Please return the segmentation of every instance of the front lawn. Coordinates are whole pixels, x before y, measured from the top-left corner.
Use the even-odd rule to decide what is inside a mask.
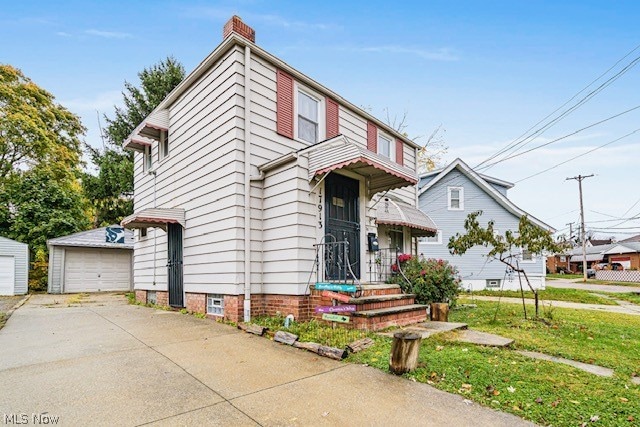
[[[546,278],[549,279],[569,279],[567,280],[574,279],[578,279],[583,278],[583,274],[546,274]]]
[[[450,321],[464,322],[474,329],[494,333],[515,339],[514,349],[532,350],[615,369],[614,378],[604,378],[561,364],[527,358],[510,349],[497,349],[453,342],[445,335],[428,338],[422,342],[419,369],[405,376],[414,380],[430,384],[440,389],[459,394],[480,404],[517,415],[542,425],[565,426],[578,426],[584,423],[596,425],[636,425],[640,419],[640,387],[630,382],[631,377],[640,373],[640,316],[635,316],[557,308],[545,314],[551,317],[547,322],[523,320],[522,305],[491,302],[478,301],[477,308],[455,310],[450,313]],[[365,363],[387,371],[391,340],[377,337],[375,346],[361,353],[351,355],[348,360],[358,363]]]
[[[581,303],[610,305],[617,305],[614,301],[594,295],[590,291],[550,287],[538,292],[540,301],[564,301]],[[473,295],[512,297],[521,298],[521,291],[498,291],[485,290],[481,291],[475,291],[471,294],[467,293],[460,293],[461,297],[473,298]],[[526,299],[534,299],[534,292],[528,291],[523,293]]]

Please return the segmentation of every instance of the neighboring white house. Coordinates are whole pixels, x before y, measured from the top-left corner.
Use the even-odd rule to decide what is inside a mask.
[[[437,258],[446,260],[457,267],[465,289],[519,289],[518,275],[510,272],[503,263],[487,258],[488,249],[484,247],[474,247],[461,256],[450,254],[447,246],[449,239],[457,233],[465,234],[464,223],[469,213],[481,210],[483,213],[478,219],[481,225],[485,225],[491,220],[495,221],[494,230],[503,235],[508,230],[517,231],[520,218],[524,215],[535,225],[551,232],[556,232],[553,228],[520,209],[507,198],[507,190],[513,187],[511,183],[481,174],[474,171],[459,158],[444,168],[421,175],[419,187],[419,207],[437,224],[438,232],[436,236],[422,238],[419,247],[420,253],[429,258]],[[546,272],[545,257],[533,254],[524,249],[516,253],[519,264],[526,272],[533,287],[544,289]]]
[[[28,266],[29,260],[28,245],[4,237],[0,237],[0,295],[19,295],[26,294],[28,290]]]
[[[133,231],[125,230],[118,226],[110,226],[76,233],[48,240],[49,255],[48,276],[48,293],[96,292],[101,291],[127,291],[132,289],[132,275]]]
[[[234,321],[261,314],[290,313],[300,319],[310,316],[310,285],[321,279],[344,278],[366,282],[377,278],[376,252],[369,250],[369,234],[376,236],[382,249],[400,243],[406,252],[417,250],[417,237],[436,232],[433,223],[416,208],[416,167],[417,145],[392,128],[254,44],[255,32],[235,16],[225,25],[223,42],[160,103],[123,144],[126,149],[134,151],[134,214],[121,221],[125,227],[137,229],[134,256],[134,283],[137,299],[223,316]],[[348,241],[348,262],[327,266],[331,262],[341,259]],[[376,215],[382,208],[396,213],[399,208],[408,215]]]

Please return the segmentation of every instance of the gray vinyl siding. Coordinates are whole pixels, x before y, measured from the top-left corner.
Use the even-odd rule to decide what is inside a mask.
[[[488,261],[485,256],[489,249],[482,247],[475,247],[462,256],[455,256],[450,254],[447,247],[449,239],[457,233],[464,234],[464,222],[468,214],[482,209],[483,213],[479,218],[480,224],[484,225],[491,220],[495,221],[495,229],[502,234],[508,230],[517,230],[519,218],[500,205],[482,189],[460,172],[455,169],[419,197],[419,208],[429,216],[437,225],[442,234],[442,244],[419,244],[419,252],[428,258],[438,258],[447,260],[457,267],[462,278],[468,280],[505,279],[505,265],[497,261]],[[464,211],[448,210],[448,186],[464,187]],[[543,275],[542,265],[544,261],[543,257],[537,257],[535,263],[520,263],[530,277],[539,277]]]
[[[490,185],[501,194],[506,197],[507,195],[507,188],[501,185],[495,183],[489,182]]]
[[[14,295],[19,295],[26,294],[28,290],[28,268],[29,260],[28,245],[4,237],[0,237],[0,255],[7,256],[12,256],[14,259],[14,285],[13,289]]]

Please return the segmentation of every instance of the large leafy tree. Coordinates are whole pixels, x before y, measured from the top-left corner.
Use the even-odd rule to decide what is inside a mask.
[[[472,248],[478,246],[488,247],[487,257],[500,261],[519,275],[523,277],[530,290],[534,293],[536,316],[538,318],[538,294],[531,284],[526,272],[519,262],[524,248],[533,254],[541,255],[546,252],[553,253],[561,252],[564,248],[564,243],[555,241],[551,233],[534,224],[525,216],[521,216],[517,231],[507,230],[503,235],[495,232],[493,220],[488,221],[486,226],[481,225],[478,218],[482,215],[482,211],[477,211],[469,214],[464,225],[466,234],[457,233],[450,238],[448,245],[450,253],[454,255],[462,255]]]
[[[133,204],[131,197],[133,190],[133,155],[122,150],[121,144],[131,133],[153,110],[185,77],[184,67],[173,57],[169,57],[137,74],[140,80],[139,87],[125,81],[123,94],[123,107],[116,107],[114,118],[105,117],[107,122],[105,133],[107,145],[102,151],[89,146],[87,149],[92,161],[97,167],[98,175],[86,174],[84,181],[85,192],[96,208],[94,222],[95,226],[117,223],[125,216],[132,212]]]
[[[46,241],[51,238],[83,230],[89,227],[90,206],[82,191],[80,182],[81,148],[80,139],[84,132],[80,119],[55,102],[53,95],[38,86],[17,69],[8,65],[0,65],[0,234],[28,244],[35,267],[30,272],[30,285],[37,290],[46,285],[47,257]]]

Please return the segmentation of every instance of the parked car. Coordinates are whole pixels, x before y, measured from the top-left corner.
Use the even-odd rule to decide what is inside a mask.
[[[624,270],[624,268],[622,264],[620,263],[614,262],[610,264],[610,269],[613,270],[620,271]]]
[[[596,270],[592,268],[588,268],[586,271],[587,275],[587,278],[594,278],[596,274]]]

